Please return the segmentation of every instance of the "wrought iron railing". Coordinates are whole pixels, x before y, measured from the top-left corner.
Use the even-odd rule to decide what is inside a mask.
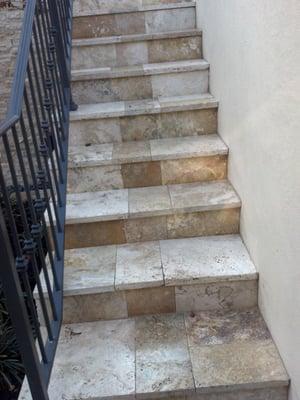
[[[22,360],[33,400],[48,400],[48,386],[56,350],[62,319],[64,231],[65,216],[69,115],[71,101],[70,82],[72,6],[72,0],[27,0],[10,102],[6,119],[0,126],[0,280],[6,298],[7,306],[16,334]]]

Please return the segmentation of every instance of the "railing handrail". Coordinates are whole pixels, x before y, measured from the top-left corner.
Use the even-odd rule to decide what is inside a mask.
[[[64,229],[66,206],[66,195],[69,116],[71,99],[70,82],[72,0],[27,0],[24,13],[19,45],[6,117],[0,124],[0,143],[3,147],[3,156],[6,162],[0,160],[0,257],[1,261],[0,276],[10,318],[13,324],[33,400],[49,400],[47,389],[54,360],[62,320],[64,245]],[[33,297],[31,283],[37,286],[41,311],[38,310]],[[12,186],[14,190],[15,209],[13,209],[9,191]],[[36,281],[31,282],[29,272],[30,267]],[[45,323],[46,341],[40,326]],[[46,286],[43,290],[41,274]],[[52,274],[52,283],[49,278],[49,270]],[[48,255],[48,265],[45,259]]]
[[[6,126],[10,119],[20,118],[22,106],[24,88],[25,86],[26,74],[32,36],[33,24],[36,6],[36,0],[27,0],[24,11],[21,33],[20,34],[20,41],[17,56],[15,63],[15,69],[13,77],[11,93],[8,105],[7,115],[4,121],[4,129],[7,130]],[[3,133],[2,124],[0,125],[0,135]]]

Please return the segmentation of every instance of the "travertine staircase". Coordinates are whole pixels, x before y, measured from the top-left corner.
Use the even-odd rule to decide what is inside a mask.
[[[175,0],[82,0],[75,4],[73,55],[73,95],[80,108],[71,115],[69,186],[67,217],[65,286],[64,315],[64,326],[49,391],[51,400],[71,400],[121,398],[196,397],[203,400],[286,400],[288,379],[278,353],[257,307],[257,274],[239,235],[240,199],[227,179],[227,163],[228,149],[217,133],[217,101],[209,93],[209,65],[202,57],[202,35],[196,28],[194,2]]]

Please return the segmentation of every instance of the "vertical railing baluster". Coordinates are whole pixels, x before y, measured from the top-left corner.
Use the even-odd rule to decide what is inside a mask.
[[[72,3],[68,0],[31,0],[26,3],[23,25],[11,97],[7,117],[0,125],[0,146],[4,146],[0,162],[0,257],[1,261],[0,278],[6,295],[9,314],[13,323],[33,400],[49,400],[47,389],[54,360],[62,320],[63,302],[63,278],[64,228],[66,208],[67,157],[68,141],[69,115],[71,100],[70,81],[71,51]],[[38,310],[35,301],[39,301]],[[44,330],[40,324],[46,325]]]

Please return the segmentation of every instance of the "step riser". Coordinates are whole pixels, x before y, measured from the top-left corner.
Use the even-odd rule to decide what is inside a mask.
[[[63,323],[74,323],[91,322],[101,320],[107,320],[128,318],[142,315],[146,315],[166,313],[176,313],[221,310],[225,311],[236,310],[244,310],[257,306],[257,301],[258,287],[257,280],[247,280],[245,281],[231,281],[183,286],[167,286],[121,291],[108,292],[96,294],[90,294],[75,296],[65,296],[64,300]]]
[[[175,112],[159,114],[154,114],[101,119],[87,120],[71,121],[70,130],[70,145],[100,144],[114,142],[125,142],[139,140],[146,140],[172,137],[191,136],[205,134],[212,134],[217,132],[217,109],[215,108]]]
[[[157,186],[163,185],[209,181],[213,180],[226,179],[227,175],[227,156],[212,156],[208,157],[197,157],[185,159],[154,161],[102,166],[69,168],[68,175],[68,189],[69,193],[74,193],[126,188]]]
[[[189,72],[173,73],[143,76],[136,76],[120,78],[95,79],[80,81],[73,81],[72,86],[72,92],[74,100],[77,104],[87,104],[108,102],[147,99],[161,97],[178,96],[203,94],[208,92],[208,70],[196,71]]]
[[[100,15],[94,15],[75,17],[73,21],[73,38],[78,39],[108,36],[150,33],[165,32],[194,29],[196,25],[195,7],[189,7],[185,8],[179,8],[160,10],[147,11]]]
[[[191,237],[227,234],[235,234],[239,232],[239,228],[240,208],[230,208],[230,209],[196,212],[188,212],[184,214],[179,214],[163,216],[157,216],[141,218],[134,218],[123,220],[106,221],[87,223],[70,224],[66,225],[65,249],[91,247],[104,245],[130,243],[157,240]]]
[[[186,60],[191,59],[198,59],[202,58],[202,40],[201,36],[193,36],[191,37],[176,38],[153,40],[149,40],[137,42],[119,43],[91,46],[77,46],[73,47],[72,56],[72,69],[85,69],[111,66],[112,67],[130,66],[151,63]]]

